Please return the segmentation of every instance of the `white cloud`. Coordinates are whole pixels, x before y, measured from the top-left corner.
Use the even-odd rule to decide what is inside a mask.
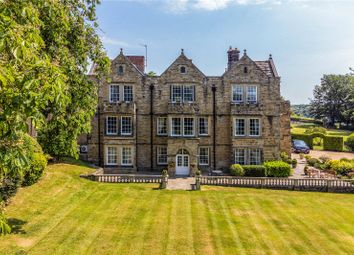
[[[105,36],[101,36],[101,40],[103,44],[107,45],[111,45],[123,47],[132,47],[132,45],[126,42],[112,38]]]

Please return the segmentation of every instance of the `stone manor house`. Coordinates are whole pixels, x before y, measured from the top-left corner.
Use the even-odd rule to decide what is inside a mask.
[[[176,59],[160,76],[149,76],[144,72],[144,56],[125,56],[122,51],[111,63],[111,75],[109,84],[95,79],[94,66],[88,75],[99,83],[99,103],[97,111],[92,121],[92,132],[80,141],[82,154],[85,154],[86,159],[103,167],[106,173],[129,173],[168,170],[170,175],[193,175],[198,168],[205,173],[211,170],[229,168],[231,164],[252,165],[260,164],[264,161],[278,159],[281,151],[290,152],[291,147],[290,124],[290,104],[280,96],[280,79],[271,56],[266,61],[253,61],[245,51],[241,57],[238,48],[230,48],[227,52],[227,68],[221,76],[208,76],[201,72],[183,52]]]

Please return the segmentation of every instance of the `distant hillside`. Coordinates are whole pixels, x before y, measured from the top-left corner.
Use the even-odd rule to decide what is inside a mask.
[[[291,107],[292,113],[301,117],[311,118],[313,117],[310,113],[310,105],[308,104],[300,104],[296,105],[291,105]]]

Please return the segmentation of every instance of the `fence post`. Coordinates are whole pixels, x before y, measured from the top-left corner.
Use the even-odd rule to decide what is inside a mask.
[[[200,176],[196,176],[196,181],[195,186],[196,190],[200,190]]]
[[[168,181],[168,175],[163,175],[161,179],[160,188],[161,189],[166,189]]]
[[[261,189],[263,189],[265,183],[265,179],[263,177],[261,180]]]

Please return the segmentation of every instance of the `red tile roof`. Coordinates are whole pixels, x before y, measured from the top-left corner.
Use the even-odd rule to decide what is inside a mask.
[[[145,60],[144,56],[126,56],[126,58],[127,58],[143,73],[144,73],[145,65]]]

